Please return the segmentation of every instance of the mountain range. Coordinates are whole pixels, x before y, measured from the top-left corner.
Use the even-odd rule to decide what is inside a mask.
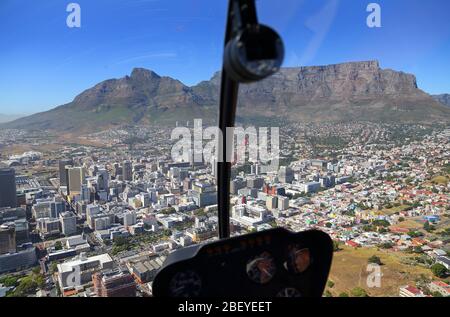
[[[4,114],[0,113],[0,123],[4,123],[13,121],[26,116],[27,115],[13,114]]]
[[[438,101],[444,105],[449,106],[450,108],[450,94],[442,94],[438,95],[433,95],[433,98]]]
[[[423,123],[450,122],[450,109],[423,91],[419,89],[414,75],[388,69],[381,69],[378,61],[364,61],[322,66],[284,68],[270,78],[254,84],[241,85],[238,112],[238,118],[280,118],[300,122],[338,122],[357,121]],[[217,72],[211,79],[190,87],[173,78],[161,76],[150,70],[135,68],[130,75],[119,79],[106,80],[83,92],[71,102],[46,112],[36,114],[0,125],[5,128],[44,129],[72,132],[90,132],[117,126],[133,124],[174,125],[176,121],[184,121],[199,118],[209,121],[216,119],[219,101],[221,73]]]

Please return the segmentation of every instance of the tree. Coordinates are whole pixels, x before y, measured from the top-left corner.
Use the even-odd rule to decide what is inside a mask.
[[[385,249],[391,249],[393,247],[393,243],[389,242],[384,242],[386,243],[381,243],[383,244],[379,245],[380,248]]]
[[[57,263],[55,262],[54,261],[51,265],[51,271],[52,273],[56,273],[57,271]]]
[[[349,297],[348,293],[344,292],[341,292],[339,295],[339,297]]]
[[[56,251],[57,250],[61,250],[63,247],[61,241],[56,241],[54,245]]]
[[[435,230],[434,226],[433,226],[428,222],[430,221],[426,221],[424,224],[424,230],[428,231],[426,232],[430,232],[434,230]]]
[[[443,265],[439,263],[435,263],[431,268],[431,270],[436,277],[442,278],[446,277],[447,271],[446,267]]]
[[[336,252],[340,250],[340,246],[339,241],[333,240],[333,248],[334,252]]]
[[[375,264],[382,265],[382,263],[380,257],[379,257],[375,255],[371,256],[368,260],[368,264],[369,263]]]
[[[328,290],[327,289],[324,293],[324,297],[333,297],[330,291]]]
[[[362,288],[358,287],[355,287],[355,288],[351,290],[351,295],[354,297],[369,297],[369,296],[366,291]]]
[[[327,286],[330,288],[333,288],[335,284],[332,280],[330,280],[327,282]]]

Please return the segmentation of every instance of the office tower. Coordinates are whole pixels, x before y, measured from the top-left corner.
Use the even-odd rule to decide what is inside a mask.
[[[294,179],[294,174],[293,170],[289,167],[280,167],[280,169],[278,175],[279,181],[282,183],[292,183],[292,182]]]
[[[60,213],[65,211],[65,204],[63,201],[59,201],[54,198],[52,199],[37,199],[36,202],[32,208],[32,214],[33,216],[36,220],[42,218],[57,218]]]
[[[259,177],[250,177],[248,178],[247,179],[247,187],[252,188],[260,189],[261,188],[264,186],[264,179]]]
[[[68,177],[66,167],[69,166],[69,167],[73,166],[73,161],[68,159],[66,160],[60,160],[59,163],[59,172],[60,186],[67,186],[68,184]]]
[[[68,236],[72,234],[76,233],[77,229],[76,224],[77,224],[76,220],[76,216],[74,213],[70,212],[65,212],[61,214],[60,215],[60,220],[62,232],[64,235]]]
[[[282,196],[278,196],[278,208],[281,212],[282,211],[289,209],[289,198],[287,197]]]
[[[0,254],[13,253],[17,252],[16,251],[16,242],[15,227],[13,223],[8,223],[0,226]]]
[[[73,196],[81,193],[81,186],[86,183],[85,182],[85,172],[84,168],[80,167],[74,167],[68,169],[68,187],[71,195]]]
[[[88,186],[83,184],[81,187],[81,201],[90,203],[91,198],[91,194],[90,190]]]
[[[128,211],[128,212],[124,214],[124,226],[127,227],[131,226],[135,224],[136,224],[136,212],[134,211]]]
[[[123,164],[123,169],[122,174],[124,182],[125,181],[132,181],[133,179],[132,167],[132,163],[129,161],[125,161]]]
[[[115,178],[116,178],[121,175],[122,175],[122,171],[123,171],[119,164],[120,163],[114,163],[113,170],[113,174]]]
[[[124,270],[117,269],[115,270],[109,270],[95,273],[92,277],[95,292],[98,297],[136,297],[136,284],[133,278],[129,273]]]
[[[193,184],[192,189],[192,198],[194,202],[198,207],[202,208],[208,206],[217,204],[217,188],[211,184],[207,183],[205,183],[197,182]]]
[[[100,191],[107,191],[109,186],[109,174],[107,170],[105,169],[99,169],[97,172],[97,190]]]
[[[139,195],[140,197],[142,207],[146,208],[150,206],[151,202],[151,197],[149,193],[142,193]]]
[[[230,184],[230,193],[236,195],[240,189],[242,189],[246,187],[247,186],[247,182],[245,179],[237,178],[238,179],[234,179]]]
[[[15,174],[15,170],[11,168],[1,168],[0,171],[0,207],[9,207],[13,208],[17,207],[17,198],[16,189]]]
[[[27,220],[25,219],[19,219],[14,221],[15,228],[16,242],[17,245],[22,245],[20,244],[26,243],[30,241],[29,232],[29,225]]]
[[[267,209],[272,210],[277,208],[278,204],[278,200],[277,196],[267,196],[266,203],[266,205]]]
[[[47,238],[51,236],[58,235],[60,234],[60,222],[58,218],[41,218],[37,220],[36,224],[36,228],[39,232],[41,237],[43,238]]]

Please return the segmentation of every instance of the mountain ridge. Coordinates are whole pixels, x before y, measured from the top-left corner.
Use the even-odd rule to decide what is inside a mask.
[[[444,105],[450,107],[450,94],[442,94],[438,95],[432,95],[433,98]]]
[[[284,117],[298,122],[349,121],[406,122],[421,122],[426,123],[450,121],[450,110],[418,88],[416,76],[404,72],[381,68],[378,61],[361,61],[319,66],[310,66],[283,68],[278,73],[263,81],[248,85],[241,85],[238,112],[238,116],[247,117]],[[221,73],[217,72],[209,79],[190,87],[177,80],[167,76],[161,76],[154,72],[143,68],[134,68],[129,76],[116,79],[109,79],[99,83],[77,95],[72,102],[42,113],[37,114],[1,125],[7,127],[35,129],[48,129],[60,131],[91,131],[126,124],[172,124],[176,121],[198,118],[213,120],[217,117]]]

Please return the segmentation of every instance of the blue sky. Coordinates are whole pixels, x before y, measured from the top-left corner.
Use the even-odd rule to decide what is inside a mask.
[[[105,79],[122,77],[130,73],[133,67],[144,67],[178,79],[190,86],[208,78],[220,68],[227,0],[0,0],[0,113],[32,113],[47,110],[70,101],[80,92]],[[383,67],[414,73],[421,88],[430,93],[450,93],[450,1],[446,0],[257,0],[260,21],[275,27],[283,36],[287,50],[285,66],[321,65],[352,61],[378,59]],[[382,10],[382,28],[371,29],[366,26],[366,7],[371,2],[380,3]],[[81,29],[66,27],[66,7],[72,1],[81,5]]]

